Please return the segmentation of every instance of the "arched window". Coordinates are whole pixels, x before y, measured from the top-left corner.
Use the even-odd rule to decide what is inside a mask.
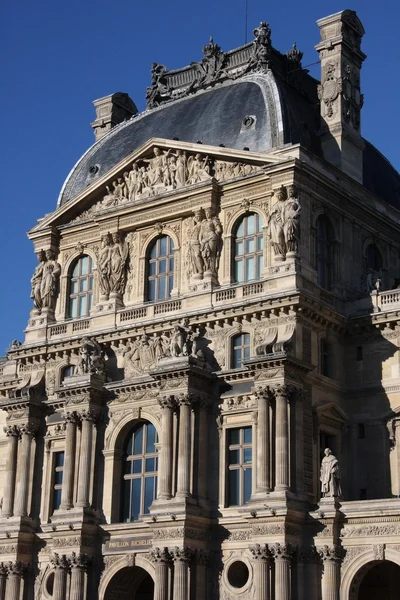
[[[316,266],[317,270],[318,284],[325,289],[330,290],[332,285],[333,275],[334,238],[335,239],[334,231],[331,222],[324,214],[318,217],[316,225],[317,232],[316,243]]]
[[[375,244],[371,244],[367,247],[366,256],[367,269],[370,269],[375,272],[379,272],[382,268],[383,264],[382,256],[378,248]]]
[[[232,340],[232,359],[231,364],[232,368],[238,368],[242,367],[243,360],[250,358],[250,334],[245,333],[234,336]]]
[[[66,365],[61,371],[60,379],[60,383],[62,384],[65,378],[73,376],[75,372],[75,365]]]
[[[68,316],[71,318],[85,317],[89,316],[93,300],[93,284],[94,280],[93,269],[93,262],[91,257],[87,255],[83,255],[73,263],[69,283],[69,297]]]
[[[234,239],[234,278],[235,282],[245,282],[253,280],[260,279],[263,267],[263,240],[262,221],[259,215],[255,213],[250,213],[241,219],[236,228]]]
[[[147,300],[153,302],[169,299],[174,285],[174,245],[172,239],[168,236],[164,235],[157,238],[150,247],[147,262]]]
[[[156,429],[150,422],[142,422],[135,426],[128,435],[125,445],[125,451],[123,457],[123,471],[122,518],[124,522],[137,521],[140,515],[149,513],[149,508],[156,496],[157,490],[157,455],[155,445],[158,441]]]

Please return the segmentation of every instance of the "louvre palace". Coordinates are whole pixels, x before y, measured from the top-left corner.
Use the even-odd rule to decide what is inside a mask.
[[[141,114],[128,94],[120,92],[95,100],[94,143],[78,161],[63,184],[53,213],[42,216],[28,234],[38,259],[31,280],[32,305],[23,338],[19,331],[0,365],[0,600],[392,600],[400,598],[400,175],[362,134],[362,24],[354,11],[346,10],[317,20],[315,43],[320,62],[320,82],[302,66],[302,52],[295,46],[281,52],[274,48],[269,23],[256,24],[251,42],[226,52],[211,38],[188,66],[173,70],[153,62],[146,92],[147,107]]]

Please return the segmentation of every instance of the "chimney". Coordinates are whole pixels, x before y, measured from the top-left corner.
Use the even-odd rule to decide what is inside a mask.
[[[315,48],[319,52],[321,64],[321,83],[318,89],[321,109],[321,122],[320,135],[323,154],[326,160],[359,182],[363,183],[363,154],[364,144],[361,134],[361,126],[360,115],[363,102],[363,97],[360,91],[360,72],[362,63],[366,56],[361,50],[361,40],[365,32],[361,23],[354,11],[345,10],[316,21],[320,29],[321,41]]]
[[[99,99],[93,102],[96,110],[96,120],[90,124],[93,128],[96,141],[100,139],[116,125],[128,119],[137,114],[138,110],[135,104],[131,99],[128,94],[119,92]]]

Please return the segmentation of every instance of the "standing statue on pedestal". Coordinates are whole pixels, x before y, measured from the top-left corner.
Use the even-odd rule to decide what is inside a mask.
[[[285,201],[283,215],[283,231],[286,247],[286,253],[295,254],[298,252],[298,245],[300,237],[300,213],[301,209],[298,198],[298,194],[296,186],[292,185],[288,187],[288,199]]]
[[[123,238],[122,234],[117,230],[112,237],[113,245],[110,254],[110,293],[122,296],[125,291],[127,271],[126,272],[129,249],[128,245]]]
[[[204,219],[204,212],[202,208],[194,212],[193,221],[193,226],[189,228],[187,233],[188,245],[188,264],[189,268],[188,277],[191,276],[198,279],[202,279],[204,271],[204,264],[202,255],[200,238],[202,223]]]
[[[104,234],[101,239],[101,249],[99,255],[98,263],[99,285],[102,298],[108,300],[110,292],[111,264],[111,250],[113,241],[110,233]]]
[[[31,279],[31,297],[33,301],[35,309],[40,313],[42,306],[41,285],[43,277],[43,273],[46,257],[44,250],[40,250],[37,254],[37,256],[39,263],[36,267],[33,275]]]
[[[49,248],[46,252],[46,260],[43,269],[43,275],[40,288],[40,292],[42,303],[42,308],[48,308],[54,310],[57,296],[58,294],[58,284],[61,271],[61,266],[55,259],[55,253]]]
[[[221,236],[222,232],[222,226],[220,221],[211,208],[207,208],[205,212],[207,218],[201,222],[201,246],[203,261],[204,261],[205,271],[216,275],[218,270],[220,257],[222,246],[222,240]]]
[[[270,238],[272,246],[274,250],[276,260],[284,260],[285,254],[285,239],[283,227],[284,219],[284,202],[287,197],[286,190],[282,185],[281,188],[276,192],[277,202],[270,216],[267,232]]]
[[[325,456],[322,460],[320,473],[321,489],[321,493],[322,497],[341,497],[342,493],[340,481],[340,472],[338,459],[334,456],[328,447],[324,451]]]

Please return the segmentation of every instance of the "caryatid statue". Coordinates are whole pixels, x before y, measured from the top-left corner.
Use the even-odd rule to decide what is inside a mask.
[[[286,253],[297,254],[300,236],[300,213],[301,209],[298,197],[298,192],[296,186],[292,185],[288,187],[288,199],[285,201],[283,211],[283,230],[286,247]]]
[[[321,493],[322,497],[341,497],[342,493],[340,481],[341,479],[338,459],[333,454],[329,448],[324,449],[324,457],[321,463],[320,479],[321,483]]]
[[[116,231],[112,236],[113,245],[112,245],[110,253],[110,292],[120,296],[124,294],[126,285],[127,273],[126,274],[129,248],[120,231]]]
[[[222,226],[220,221],[211,208],[207,208],[205,212],[206,218],[201,224],[201,250],[205,268],[205,271],[217,275],[219,265],[219,261],[222,247]]]
[[[56,260],[55,253],[49,248],[45,253],[46,261],[44,262],[42,279],[40,287],[40,292],[42,304],[42,308],[49,308],[54,310],[57,296],[58,294],[58,285],[61,272],[61,266]]]
[[[38,261],[38,265],[36,266],[35,270],[31,279],[31,297],[33,301],[35,309],[40,312],[43,306],[41,292],[41,282],[42,284],[44,265],[46,260],[46,256],[44,250],[40,250],[37,254]]]

